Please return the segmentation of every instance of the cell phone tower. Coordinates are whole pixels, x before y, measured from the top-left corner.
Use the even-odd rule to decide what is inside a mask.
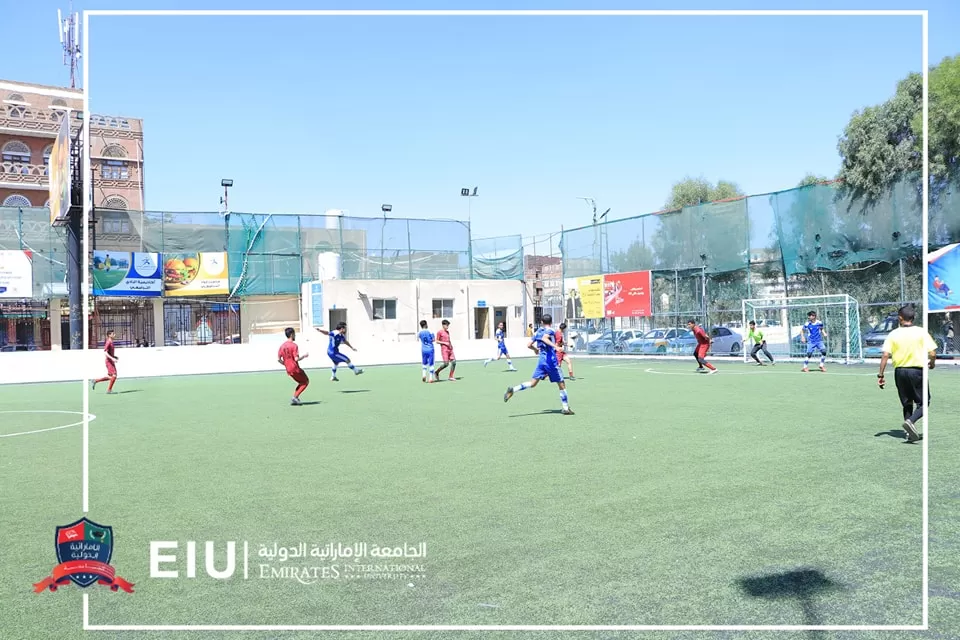
[[[80,43],[80,26],[79,13],[73,12],[71,1],[68,16],[64,19],[60,10],[58,8],[58,31],[63,53],[63,64],[70,67],[70,85],[71,89],[76,89],[79,63],[82,54]]]

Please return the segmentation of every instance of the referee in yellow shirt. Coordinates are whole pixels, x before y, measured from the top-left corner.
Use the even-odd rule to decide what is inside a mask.
[[[922,388],[922,378],[924,366],[934,369],[937,349],[936,343],[925,329],[913,325],[916,314],[915,308],[910,304],[900,308],[898,312],[900,326],[889,334],[882,347],[882,355],[878,377],[878,384],[882,390],[885,384],[884,373],[888,361],[892,359],[895,372],[895,382],[903,409],[903,427],[907,435],[906,441],[912,443],[921,439],[915,426],[924,414],[924,402]]]

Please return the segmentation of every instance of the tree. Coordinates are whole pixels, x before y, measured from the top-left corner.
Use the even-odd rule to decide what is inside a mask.
[[[618,272],[650,269],[671,270],[699,269],[705,264],[701,255],[708,255],[707,264],[718,258],[729,261],[731,251],[739,252],[743,250],[743,239],[746,235],[746,215],[739,216],[728,207],[718,205],[715,209],[707,208],[700,212],[700,218],[705,221],[715,212],[717,217],[712,233],[708,233],[706,224],[692,225],[688,222],[694,214],[690,211],[683,214],[664,214],[656,217],[650,222],[645,243],[643,238],[638,237],[624,250],[611,253],[610,264]],[[721,180],[716,185],[702,178],[688,178],[674,184],[665,206],[668,211],[743,196],[742,191],[734,182]],[[726,222],[730,213],[731,224]]]
[[[838,177],[843,183],[844,190],[854,199],[871,203],[880,199],[894,183],[901,179],[904,173],[921,171],[922,157],[913,126],[916,115],[922,111],[922,78],[920,74],[914,73],[898,83],[895,95],[883,104],[855,111],[839,140],[838,147],[842,162]]]
[[[688,178],[673,184],[671,194],[665,204],[666,210],[674,210],[689,206],[694,206],[704,203],[732,198],[743,195],[738,185],[730,181],[721,180],[715,185],[711,184],[708,180],[702,177],[698,178]]]
[[[797,184],[797,188],[800,188],[817,184],[823,183],[829,181],[829,179],[823,176],[813,174],[808,172],[801,181]]]
[[[932,181],[936,185],[957,177],[960,172],[960,55],[950,58],[946,58],[929,72],[929,111],[928,115],[929,135],[929,168]],[[911,124],[913,134],[919,145],[922,141],[922,111],[914,114]]]

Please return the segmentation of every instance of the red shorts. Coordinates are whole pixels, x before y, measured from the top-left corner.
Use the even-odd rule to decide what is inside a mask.
[[[709,344],[698,344],[695,351],[695,356],[702,359],[706,357],[709,349]]]
[[[441,349],[442,359],[445,363],[456,359],[452,349],[443,348]]]
[[[288,375],[295,381],[300,384],[309,384],[309,379],[306,373],[301,369],[299,369],[295,371],[287,371]]]
[[[116,366],[114,362],[110,360],[105,361],[108,376],[117,376],[117,371]]]
[[[566,357],[565,351],[559,350],[557,352],[558,363],[564,361]]]

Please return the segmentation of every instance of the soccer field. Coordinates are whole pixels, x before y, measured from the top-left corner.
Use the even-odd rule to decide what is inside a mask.
[[[718,376],[697,375],[692,361],[578,360],[576,380],[567,384],[574,416],[561,416],[557,386],[544,383],[503,403],[504,388],[527,378],[533,361],[520,360],[518,373],[462,362],[457,383],[421,384],[419,366],[374,367],[331,384],[328,371],[315,368],[301,408],[287,405],[294,385],[283,373],[125,380],[107,397],[99,387],[90,401],[90,520],[114,527],[116,574],[136,584],[134,594],[89,587],[91,624],[766,624],[908,625],[921,623],[921,445],[903,444],[896,389],[877,390],[874,367],[831,366],[828,373],[800,374],[798,363],[762,368],[721,362]],[[4,489],[0,525],[6,536],[0,592],[0,628],[19,630],[9,638],[79,638],[82,590],[73,585],[37,595],[31,591],[55,566],[54,528],[81,518],[81,427],[54,429],[80,420],[80,384],[0,387],[0,435],[39,431],[0,439],[0,476]],[[958,482],[960,372],[935,370],[933,377],[934,415],[930,443],[931,620],[939,638],[960,638],[956,584],[960,584]],[[264,558],[260,549],[330,544],[425,548],[427,556],[418,559]],[[176,579],[150,578],[150,541],[179,541]],[[237,570],[230,580],[211,579],[204,568],[203,541],[216,541],[216,569],[226,565],[226,541],[237,541]],[[196,578],[187,578],[185,542],[198,541]],[[211,637],[212,633],[166,634],[123,632],[109,637]],[[385,563],[417,566],[415,570],[360,569]],[[245,634],[244,638],[288,637],[275,632]],[[248,580],[242,577],[246,541]]]

